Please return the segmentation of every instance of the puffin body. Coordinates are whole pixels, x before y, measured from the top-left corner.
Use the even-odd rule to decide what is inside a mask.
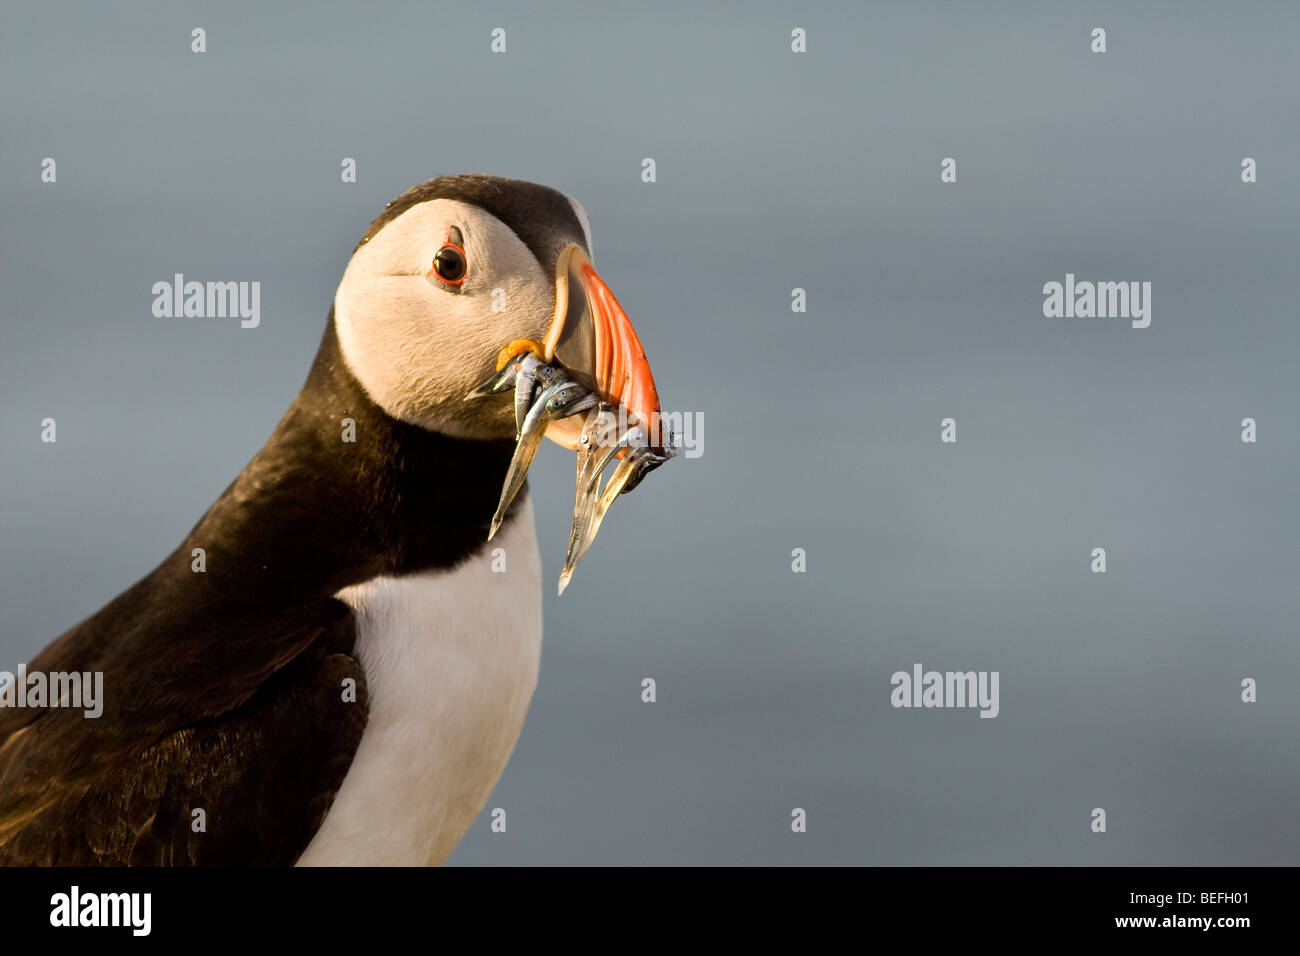
[[[487,541],[520,427],[510,401],[466,402],[464,397],[524,347],[551,361],[559,350],[591,360],[577,372],[603,397],[653,395],[653,383],[626,319],[597,278],[574,278],[590,267],[589,226],[581,205],[546,187],[484,175],[432,179],[397,198],[368,228],[341,281],[320,347],[305,384],[268,441],[175,550],[151,573],[49,646],[28,665],[28,672],[103,672],[103,713],[97,720],[67,708],[0,708],[0,863],[24,865],[415,865],[442,863],[486,801],[518,737],[537,680],[541,642],[541,566],[527,487],[514,498],[492,542]]]

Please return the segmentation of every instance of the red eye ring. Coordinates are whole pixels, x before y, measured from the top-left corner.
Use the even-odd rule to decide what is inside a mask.
[[[437,278],[439,282],[452,287],[460,287],[464,282],[468,273],[468,261],[464,248],[460,245],[448,242],[444,244],[438,251],[434,258],[429,274]]]

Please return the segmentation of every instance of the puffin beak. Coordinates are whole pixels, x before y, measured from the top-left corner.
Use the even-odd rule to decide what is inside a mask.
[[[625,406],[632,422],[641,424],[647,435],[656,433],[661,406],[651,370],[637,333],[613,293],[596,272],[582,249],[575,244],[562,251],[557,266],[557,307],[545,339],[543,361],[558,362],[612,406]],[[576,449],[582,429],[581,415],[552,422],[545,435],[570,449]]]
[[[661,435],[660,402],[644,349],[624,310],[592,266],[582,248],[573,243],[563,250],[557,262],[555,311],[543,340],[517,339],[499,350],[495,375],[469,393],[467,399],[484,398],[514,388],[517,441],[487,538],[496,534],[529,469],[543,435],[578,453],[573,518],[559,590],[562,594],[577,565],[590,546],[614,498],[635,488],[645,475],[678,453],[671,435]],[[605,468],[613,463],[613,473],[604,481]]]

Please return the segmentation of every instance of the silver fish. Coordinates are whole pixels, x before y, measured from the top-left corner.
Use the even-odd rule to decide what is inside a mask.
[[[641,424],[629,421],[626,412],[607,403],[560,365],[547,365],[530,353],[522,353],[466,396],[466,400],[501,394],[513,387],[517,430],[515,447],[487,539],[492,541],[525,479],[546,430],[553,422],[586,412],[578,444],[572,524],[558,590],[562,595],[579,563],[590,547],[609,509],[619,494],[632,490],[649,472],[677,454],[671,436],[665,447],[650,447]],[[602,477],[610,464],[617,461],[614,471],[602,485]]]

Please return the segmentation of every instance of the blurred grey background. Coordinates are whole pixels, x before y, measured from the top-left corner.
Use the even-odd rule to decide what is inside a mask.
[[[12,4],[0,23],[0,601],[0,669],[11,669],[154,567],[257,450],[306,376],[338,279],[365,224],[406,187],[435,175],[478,170],[543,182],[580,198],[592,218],[597,264],[642,333],[666,407],[704,413],[704,457],[668,465],[618,506],[564,599],[554,598],[571,508],[573,458],[548,443],[532,473],[547,591],[542,679],[515,756],[452,864],[1293,864],[1300,862],[1297,535],[1296,269],[1300,140],[1300,10],[1291,4],[1090,4],[1089,12],[1031,4],[652,4],[636,13],[607,4],[132,3]],[[197,280],[261,280],[262,324],[153,318],[151,285],[178,272]],[[1153,324],[1042,318],[1042,287],[1065,276],[1153,282]],[[912,667],[1000,671],[1002,714],[891,708],[889,676]],[[1259,703],[1240,702],[1241,678],[1259,679]],[[1089,572],[1091,548],[1108,549],[1108,574]],[[957,419],[959,443],[940,444],[939,421]],[[57,445],[39,442],[42,418],[58,419]],[[488,811],[507,809],[508,833],[491,834]],[[958,182],[940,184],[939,161],[957,158]],[[341,158],[357,158],[358,183],[340,183]],[[1090,833],[1091,808],[1107,809],[1108,834]],[[1258,445],[1239,441],[1245,416],[1259,421]],[[1090,53],[1091,28],[1107,29],[1108,53]],[[1240,182],[1242,157],[1257,159],[1259,183]],[[640,702],[641,678],[657,679],[658,703]],[[808,833],[791,833],[791,808],[808,810]],[[488,51],[495,26],[507,29],[507,54]],[[790,52],[792,28],[807,29],[807,54]],[[790,312],[794,286],[807,289],[808,313]],[[192,28],[207,30],[207,53],[190,53]],[[57,184],[39,181],[45,156],[57,159]],[[641,183],[641,158],[656,159],[658,182]],[[807,549],[808,573],[791,573],[794,547]]]

